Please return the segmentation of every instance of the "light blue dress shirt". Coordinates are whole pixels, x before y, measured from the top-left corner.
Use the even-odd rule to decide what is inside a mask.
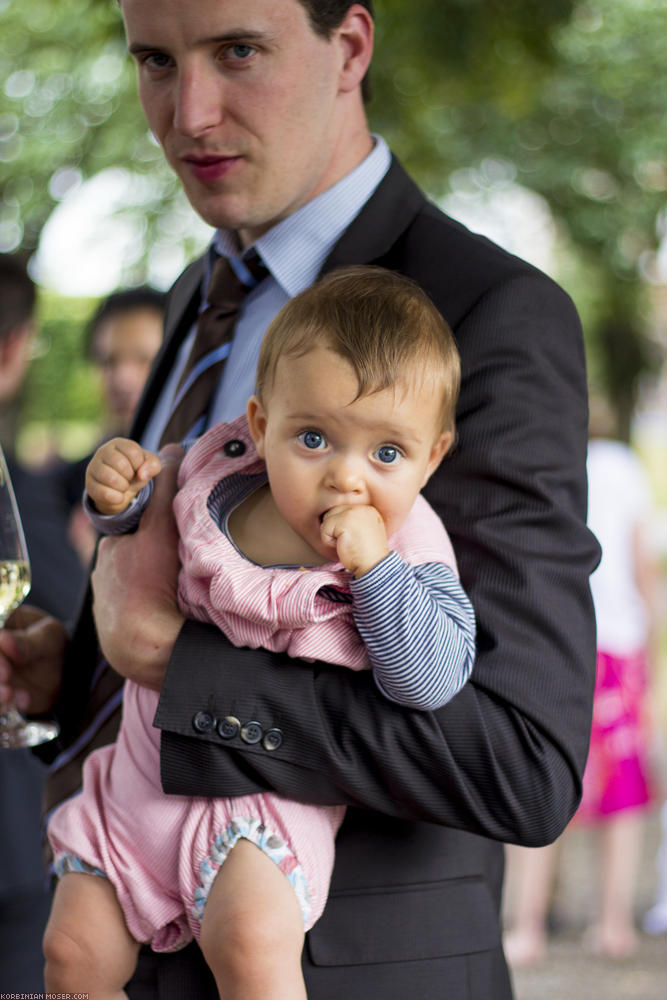
[[[246,298],[236,326],[231,349],[222,378],[210,410],[208,425],[233,420],[245,411],[247,400],[254,391],[256,366],[261,343],[269,323],[288,300],[313,284],[325,260],[345,230],[361,210],[385,175],[390,165],[391,153],[382,137],[374,136],[374,148],[357,167],[336,184],[280,222],[258,239],[254,245],[270,273]],[[142,443],[148,449],[157,450],[162,429],[168,417],[175,389],[194,337],[194,328],[180,348],[175,364],[146,428]],[[209,262],[214,252],[235,260],[241,255],[235,233],[218,229],[209,248]]]

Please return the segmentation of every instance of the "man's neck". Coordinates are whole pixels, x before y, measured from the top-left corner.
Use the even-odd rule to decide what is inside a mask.
[[[372,151],[374,144],[363,107],[353,129],[347,124],[345,132],[345,140],[337,143],[327,169],[308,195],[300,202],[293,205],[280,218],[276,218],[264,226],[255,227],[237,230],[234,234],[242,251],[251,246],[262,236],[279,223],[332,188],[356,169]]]

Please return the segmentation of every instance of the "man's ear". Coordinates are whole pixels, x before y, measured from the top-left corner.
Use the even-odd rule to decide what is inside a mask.
[[[336,39],[341,48],[342,62],[339,84],[341,92],[349,92],[355,90],[361,84],[370,63],[373,51],[374,21],[368,10],[359,4],[353,4],[335,33]]]
[[[262,403],[257,395],[252,395],[248,401],[247,406],[247,417],[250,433],[254,443],[257,452],[260,458],[265,459],[265,453],[264,447],[267,419],[266,412]]]
[[[444,431],[439,436],[433,446],[428,462],[422,486],[423,487],[429,479],[451,447],[454,441],[454,433],[451,431]]]

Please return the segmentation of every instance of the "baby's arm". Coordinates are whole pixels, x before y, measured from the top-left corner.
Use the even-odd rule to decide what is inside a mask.
[[[367,649],[375,681],[382,692],[391,700],[410,708],[433,711],[443,706],[459,691],[470,675],[475,657],[475,623],[473,609],[453,570],[447,565],[435,562],[416,567],[408,564],[395,552],[389,552],[384,522],[375,507],[364,505],[333,507],[322,519],[321,534],[323,541],[335,548],[338,559],[353,576],[351,583],[355,623]]]
[[[161,462],[158,456],[144,449],[136,442],[123,438],[114,438],[98,448],[88,465],[85,480],[86,492],[96,511],[104,515],[112,515],[121,513],[154,476],[160,472]]]
[[[431,711],[441,707],[458,693],[470,676],[475,658],[475,623],[473,609],[453,570],[448,566],[436,562],[415,566],[408,565],[395,551],[369,572],[351,583],[355,624],[366,646],[375,681],[382,692],[391,700],[414,709]]]

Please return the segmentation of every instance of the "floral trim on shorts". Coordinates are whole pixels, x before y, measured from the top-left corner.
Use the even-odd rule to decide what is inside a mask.
[[[295,892],[300,906],[305,925],[308,924],[311,909],[310,896],[304,872],[288,844],[282,837],[265,827],[261,820],[251,817],[234,817],[227,828],[214,841],[208,854],[200,865],[200,884],[195,891],[192,912],[201,923],[207,899],[213,882],[221,866],[239,839],[246,839],[255,844],[275,863],[287,878]]]
[[[53,872],[57,878],[61,878],[68,873],[80,873],[93,875],[104,878],[108,878],[102,870],[95,866],[72,854],[65,854],[56,858],[53,864]]]

